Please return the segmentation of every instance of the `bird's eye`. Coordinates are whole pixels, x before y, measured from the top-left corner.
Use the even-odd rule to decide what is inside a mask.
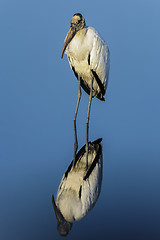
[[[75,27],[75,23],[71,23],[71,27]]]
[[[81,21],[80,18],[77,22],[78,25]]]

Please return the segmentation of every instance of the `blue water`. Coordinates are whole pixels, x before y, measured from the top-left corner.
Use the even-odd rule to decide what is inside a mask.
[[[60,58],[65,36],[69,28],[70,19],[74,13],[80,12],[84,15],[87,24],[96,28],[107,42],[111,53],[111,66],[109,82],[105,104],[97,99],[92,101],[89,135],[90,141],[103,137],[103,179],[101,193],[96,205],[90,213],[82,220],[73,224],[72,232],[65,238],[72,239],[95,239],[100,238],[112,240],[160,240],[160,191],[159,187],[160,179],[160,124],[160,112],[159,108],[160,96],[160,70],[159,65],[160,47],[159,16],[160,6],[159,1],[104,1],[93,2],[89,1],[74,2],[76,1],[59,2],[35,0],[21,1],[1,0],[0,5],[0,131],[0,239],[4,240],[17,239],[61,239],[56,228],[56,220],[52,207],[51,195],[56,194],[62,177],[73,157],[73,145],[74,141],[73,120],[76,103],[78,84],[70,68],[65,55],[62,62]],[[79,145],[79,150],[85,143],[85,126],[88,102],[88,95],[83,91],[77,122]]]

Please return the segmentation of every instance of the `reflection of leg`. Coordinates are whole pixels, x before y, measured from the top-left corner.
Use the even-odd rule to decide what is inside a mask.
[[[75,114],[74,119],[74,132],[75,136],[74,149],[74,153],[73,166],[75,166],[76,153],[78,148],[77,132],[76,127],[76,121],[79,105],[79,104],[81,97],[81,87],[80,82],[81,84],[80,79],[80,78],[78,75],[78,93],[77,102]]]
[[[90,110],[92,98],[92,94],[93,82],[93,78],[92,76],[91,85],[89,98],[88,111],[87,115],[86,128],[86,171],[88,168],[88,150],[89,152],[88,147],[88,134],[89,136],[88,132],[89,128],[89,124]]]

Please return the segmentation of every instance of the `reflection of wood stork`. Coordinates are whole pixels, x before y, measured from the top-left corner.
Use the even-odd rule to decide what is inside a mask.
[[[81,96],[81,86],[89,95],[89,101],[87,117],[86,126],[86,169],[88,162],[88,130],[90,110],[91,103],[92,97],[96,97],[101,100],[105,101],[104,97],[106,90],[108,81],[110,60],[109,59],[109,50],[107,45],[100,37],[94,28],[90,27],[86,27],[85,21],[83,17],[80,13],[76,13],[71,20],[71,26],[69,31],[66,37],[64,45],[61,56],[62,59],[65,51],[68,56],[70,66],[73,71],[79,82],[78,94],[78,98],[77,103],[74,120],[75,141],[74,148],[74,161],[75,159],[76,153],[78,146],[76,127],[76,119],[80,100]]]
[[[75,165],[73,168],[73,162],[72,162],[63,176],[58,191],[56,201],[54,200],[54,196],[52,196],[52,200],[53,206],[58,224],[57,228],[61,235],[67,235],[71,229],[73,221],[82,219],[88,212],[88,211],[92,209],[96,202],[99,196],[101,188],[102,176],[102,169],[103,165],[101,139],[97,139],[97,140],[93,142],[89,142],[88,163],[88,170],[86,170],[86,155],[85,146],[82,147],[80,151],[76,155]]]

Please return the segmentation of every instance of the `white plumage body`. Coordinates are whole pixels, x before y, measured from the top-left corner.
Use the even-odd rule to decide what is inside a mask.
[[[74,67],[75,72],[79,75],[86,86],[90,89],[92,76],[93,78],[92,70],[96,73],[104,88],[104,92],[101,94],[104,96],[107,86],[108,81],[109,73],[110,62],[109,49],[107,45],[104,40],[101,39],[98,33],[94,28],[90,27],[85,27],[77,32],[66,48],[66,53],[68,56],[69,63],[71,67],[72,71]],[[93,84],[93,96],[98,96],[101,92],[101,91],[100,87],[95,78],[94,77]]]
[[[71,164],[66,172],[63,177],[60,184],[58,191],[56,200],[56,204],[66,221],[71,222],[82,219],[88,212],[88,211],[92,209],[96,202],[100,193],[102,177],[102,152],[100,144],[94,143],[89,143],[88,166],[88,171],[86,171],[86,158],[85,147],[83,147],[81,153],[77,153],[78,159],[74,168],[72,166],[72,162]]]

